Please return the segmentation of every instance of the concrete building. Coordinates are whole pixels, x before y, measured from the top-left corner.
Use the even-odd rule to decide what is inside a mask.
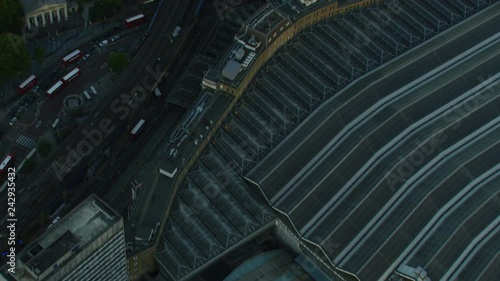
[[[102,280],[123,281],[128,280],[127,267],[127,262],[125,254],[125,242],[122,217],[114,211],[96,196],[92,195],[54,225],[49,227],[46,232],[22,251],[18,256],[16,268],[15,280],[29,281],[34,280],[46,281],[67,280]]]
[[[76,117],[82,114],[82,112],[83,100],[81,96],[77,95],[69,95],[63,100],[64,111],[68,116],[72,117]]]
[[[47,23],[52,24],[57,20],[59,23],[63,17],[66,21],[68,18],[68,0],[22,0],[23,9],[25,16],[25,21],[28,28],[30,30],[33,26],[37,28],[41,25],[46,27]]]

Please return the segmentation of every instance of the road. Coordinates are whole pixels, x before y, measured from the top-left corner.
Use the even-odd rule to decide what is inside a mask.
[[[57,95],[52,100],[48,100],[43,94],[44,84],[49,87],[71,69],[63,69],[59,59],[55,62],[40,75],[40,82],[41,88],[39,91],[41,95],[32,103],[21,108],[23,112],[15,126],[7,125],[9,121],[5,115],[0,118],[6,125],[2,125],[4,130],[0,144],[0,157],[11,152],[16,158],[16,167],[20,163],[36,144],[39,137],[44,136],[44,138],[53,139],[54,132],[51,127],[55,119],[60,117],[63,99],[70,94],[76,94],[80,95],[91,85],[95,86],[99,94],[90,101],[85,100],[84,105],[85,111],[92,110],[96,103],[103,97],[103,93],[107,93],[112,85],[110,72],[108,67],[103,68],[99,67],[107,62],[107,58],[110,52],[116,51],[133,49],[141,40],[136,38],[138,34],[142,34],[145,28],[143,27],[121,35],[120,39],[111,43],[104,48],[98,48],[94,51],[90,52],[91,55],[89,59],[78,63],[72,67],[78,67],[81,71],[82,75],[66,87]],[[93,43],[90,44],[86,43],[78,46],[85,53],[89,53],[88,49],[93,47]],[[51,78],[52,73],[56,74]],[[0,182],[3,183],[3,178]]]
[[[130,66],[117,82],[111,92],[98,109],[93,117],[88,119],[79,127],[78,132],[72,134],[68,139],[63,142],[58,151],[51,156],[48,162],[54,165],[44,165],[44,169],[39,169],[32,176],[17,183],[19,195],[17,199],[18,209],[17,215],[18,221],[18,231],[22,231],[39,214],[59,199],[57,195],[70,185],[79,185],[82,179],[81,174],[85,172],[90,162],[101,154],[106,146],[104,141],[95,144],[91,154],[78,163],[71,162],[67,164],[74,168],[66,174],[62,175],[62,182],[54,170],[55,163],[66,163],[68,150],[75,149],[81,140],[83,130],[92,131],[105,123],[114,127],[111,131],[108,126],[105,131],[108,142],[114,143],[114,136],[127,134],[123,125],[131,122],[140,115],[147,118],[151,115],[158,115],[158,109],[154,110],[143,106],[152,102],[137,103],[133,101],[134,92],[146,82],[148,88],[156,79],[151,76],[159,76],[162,70],[172,63],[176,51],[180,46],[181,39],[189,33],[183,32],[170,44],[168,35],[181,21],[188,8],[193,9],[188,1],[173,1],[166,5],[158,15],[156,22]],[[131,92],[134,90],[130,98],[123,95]],[[154,36],[166,33],[167,36]],[[160,56],[162,61],[157,61]],[[120,150],[115,154],[120,155]],[[119,111],[113,110],[119,107]]]

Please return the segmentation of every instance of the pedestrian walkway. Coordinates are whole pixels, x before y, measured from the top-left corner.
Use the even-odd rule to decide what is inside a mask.
[[[17,138],[16,143],[16,144],[20,145],[29,149],[32,149],[36,144],[36,140],[31,137],[27,136],[23,134],[22,134]]]

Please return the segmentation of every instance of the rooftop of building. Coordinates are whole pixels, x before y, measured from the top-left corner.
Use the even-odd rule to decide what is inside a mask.
[[[52,226],[41,236],[24,249],[18,256],[22,268],[26,269],[22,277],[35,279],[49,271],[55,271],[65,263],[71,259],[80,249],[85,247],[121,219],[120,215],[110,208],[100,199],[96,195],[92,195]]]
[[[279,280],[282,278],[291,281],[307,281],[320,280],[316,279],[313,279],[305,270],[300,267],[298,263],[294,261],[293,257],[288,253],[281,249],[261,253],[249,259],[243,263],[224,279],[224,281],[270,281]]]
[[[289,17],[288,15],[280,11],[276,6],[270,3],[263,7],[253,15],[251,19],[247,21],[246,25],[251,28],[255,30],[264,34],[268,34],[273,28],[275,26],[282,21]]]
[[[26,15],[33,12],[45,7],[52,5],[63,4],[68,2],[68,0],[21,0],[23,8],[24,14]]]
[[[64,98],[64,106],[69,109],[72,109],[80,107],[83,103],[83,102],[82,98],[76,95],[71,95]]]
[[[341,49],[334,46],[353,44],[352,39],[370,29],[352,27],[374,18],[370,11],[364,10],[344,15],[321,26],[315,26],[295,37],[292,47],[282,51],[261,72],[244,95],[241,103],[225,121],[224,125],[190,173],[178,197],[164,234],[163,245],[157,256],[178,279],[217,256],[223,249],[249,232],[246,225],[263,223],[250,217],[267,212],[259,203],[243,205],[249,187],[241,177],[260,183],[270,203],[288,215],[302,235],[322,246],[328,258],[358,276],[375,279],[389,272],[388,258],[393,262],[398,254],[415,245],[400,237],[415,237],[423,225],[417,225],[416,221],[438,210],[425,207],[436,202],[456,201],[459,197],[447,192],[454,188],[458,193],[471,175],[489,174],[496,170],[493,150],[497,133],[491,132],[475,140],[480,143],[463,150],[439,171],[419,177],[427,182],[419,187],[441,189],[429,198],[422,188],[408,191],[412,196],[397,199],[401,211],[383,214],[384,224],[376,226],[368,221],[375,208],[389,208],[394,191],[384,187],[382,177],[391,177],[382,170],[390,163],[395,165],[400,154],[414,151],[416,143],[406,142],[399,151],[393,147],[388,150],[392,158],[379,169],[373,169],[364,183],[354,182],[348,186],[361,192],[346,193],[347,200],[336,200],[344,191],[349,192],[347,181],[361,178],[353,176],[380,148],[395,137],[391,132],[403,130],[459,93],[463,93],[473,85],[461,82],[451,85],[449,89],[433,92],[433,103],[426,102],[429,97],[410,95],[412,100],[403,101],[384,112],[390,114],[404,110],[404,118],[398,114],[393,118],[369,118],[352,140],[339,142],[335,149],[335,155],[348,155],[343,165],[336,165],[343,157],[323,157],[325,145],[335,137],[346,124],[359,117],[384,94],[390,94],[412,81],[407,73],[368,89],[362,94],[364,87],[375,82],[348,84],[372,69],[370,80],[387,73],[387,69],[373,69],[422,42],[408,43],[408,30],[395,30],[385,25],[347,60]],[[460,273],[466,276],[495,276],[498,270],[488,265],[496,259],[489,248],[498,249],[498,228],[491,230],[498,215],[498,196],[493,192],[499,181],[498,175],[485,185],[478,188],[478,192],[457,211],[449,214],[454,229],[447,223],[442,224],[420,242],[422,249],[413,251],[406,262],[413,268],[429,263],[433,276],[444,276],[446,269],[441,264],[451,265],[455,260],[445,253],[467,249],[473,238],[485,237],[484,244],[476,245],[487,260],[466,260],[475,267]],[[494,110],[478,111],[462,122],[461,129],[445,131],[450,140],[484,126],[495,117]],[[473,46],[470,40],[460,40],[460,44],[427,56],[425,66],[432,66],[436,56],[444,61]],[[455,175],[445,179],[444,167],[460,171]],[[417,66],[408,73],[419,72],[421,76],[431,70]],[[317,109],[318,101],[334,96],[326,106]],[[278,148],[273,146],[294,129],[295,133],[287,137]],[[238,48],[236,43],[227,56],[236,56]],[[405,222],[405,228],[397,229],[401,224],[394,224],[396,218]],[[475,161],[462,168],[465,160],[473,156]],[[249,169],[258,161],[260,166],[249,174]],[[415,209],[414,217],[400,215]],[[363,241],[362,245],[350,242],[354,237]],[[431,246],[438,239],[443,242],[442,247]],[[425,127],[419,133],[428,134],[432,127]],[[485,108],[492,108],[493,104],[483,100]],[[362,188],[376,183],[381,185],[371,189]],[[300,174],[302,178],[296,180],[287,176]],[[306,122],[304,115],[316,109]],[[474,237],[463,237],[470,231],[474,231]],[[216,188],[214,193],[207,191],[207,186]],[[397,18],[394,23],[405,22],[404,18]],[[445,243],[452,234],[455,240]],[[238,213],[225,211],[238,208]],[[463,141],[463,149],[471,144]],[[422,199],[418,208],[408,206],[419,203]],[[466,222],[465,215],[474,215]],[[300,128],[289,125],[301,123]],[[432,92],[423,89],[420,94]],[[443,130],[444,123],[436,125]],[[376,9],[386,9],[383,4]],[[333,115],[337,105],[340,109]],[[484,229],[491,232],[478,233]],[[225,58],[220,64],[225,67]],[[318,5],[328,3],[321,0]],[[353,145],[359,146],[351,152]]]
[[[499,271],[488,266],[495,258],[488,254],[487,243],[496,250],[495,238],[498,234],[498,192],[493,190],[499,179],[498,174],[492,176],[497,167],[491,160],[493,147],[498,145],[498,138],[493,131],[481,134],[498,116],[487,110],[496,100],[481,100],[484,111],[477,108],[457,117],[460,130],[449,129],[450,123],[428,123],[410,132],[411,127],[439,112],[466,95],[480,95],[484,86],[496,87],[494,80],[472,89],[475,83],[458,83],[437,89],[426,89],[432,82],[407,90],[410,84],[424,76],[438,66],[437,58],[444,63],[469,50],[495,33],[492,22],[476,33],[482,36],[471,41],[472,33],[462,36],[471,25],[461,25],[464,29],[449,29],[461,44],[451,44],[430,53],[422,46],[420,59],[403,74],[395,72],[389,78],[390,68],[406,64],[402,56],[391,62],[377,51],[392,49],[394,56],[399,56],[405,51],[398,51],[398,46],[416,47],[418,43],[409,44],[399,35],[409,35],[407,31],[393,29],[389,26],[379,27],[381,32],[370,36],[363,35],[375,19],[372,14],[391,8],[383,4],[372,8],[345,14],[323,24],[313,26],[293,39],[293,45],[280,52],[258,77],[248,93],[250,102],[238,109],[240,116],[247,104],[250,109],[268,106],[273,103],[301,112],[306,108],[313,108],[312,113],[297,127],[267,156],[259,156],[259,163],[244,177],[259,185],[271,204],[289,216],[300,235],[322,246],[333,264],[355,274],[361,279],[383,279],[396,270],[397,258],[406,258],[401,262],[412,270],[423,266],[432,279],[454,279],[449,276],[469,276],[465,280],[485,280]],[[416,165],[401,159],[415,159],[415,152],[433,142],[429,130],[440,131],[448,139]],[[353,51],[347,59],[339,46],[351,44],[357,36],[366,36],[367,42]],[[404,93],[411,97],[407,105],[399,94],[397,104],[384,104],[379,100],[391,93]],[[402,18],[390,19],[396,24],[410,17],[413,1],[406,1],[400,6]],[[479,258],[455,267],[470,251],[472,246],[477,247],[477,255],[489,257],[481,262]],[[326,92],[333,96],[317,109],[313,101]],[[406,174],[395,184],[390,176],[399,176],[405,164],[411,167],[411,175]],[[470,199],[458,202],[461,195],[473,185],[477,189]],[[446,218],[439,222],[420,219],[438,216],[438,212],[447,212]],[[487,75],[495,73],[486,62],[479,71]],[[375,60],[389,62],[377,69],[369,62]],[[457,147],[452,154],[446,154],[453,140]],[[334,242],[339,244],[330,253],[326,248]],[[430,230],[416,240],[425,227]],[[412,77],[404,74],[417,72],[418,76]],[[388,40],[392,40],[392,47],[386,49]],[[444,6],[452,9],[452,3],[445,2]],[[453,203],[457,210],[446,210]],[[425,22],[424,18],[416,16],[416,21]],[[257,125],[259,118],[249,118]],[[499,4],[490,10],[498,12]],[[383,76],[389,79],[373,82]],[[426,94],[419,97],[413,91]],[[488,177],[487,181],[478,183],[484,177]]]
[[[240,36],[240,42],[235,41],[228,49],[224,57],[220,60],[218,65],[216,66],[216,70],[221,74],[219,81],[237,88],[240,83],[247,73],[248,68],[252,67],[254,61],[263,49],[261,40],[256,36],[248,33]],[[240,43],[244,41],[246,46],[253,46],[253,50],[244,47],[244,44]]]

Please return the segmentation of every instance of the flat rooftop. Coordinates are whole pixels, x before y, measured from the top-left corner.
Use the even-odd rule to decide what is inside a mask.
[[[24,266],[28,269],[25,273],[28,281],[30,277],[36,279],[47,271],[57,268],[72,258],[79,248],[85,248],[88,243],[94,240],[120,220],[120,216],[94,195],[92,195],[54,225],[49,228],[46,232],[22,251],[19,255],[19,259]]]
[[[245,49],[243,57],[241,60],[237,60],[235,53],[242,48],[242,44],[236,41],[231,45],[226,54],[220,61],[216,68],[222,75],[220,81],[224,83],[232,86],[237,88],[240,83],[247,73],[247,69],[251,68],[253,63],[262,51],[264,49],[260,47],[260,40],[256,37],[249,34],[244,34],[246,35],[240,37],[248,44],[254,44],[256,47],[255,51]],[[251,59],[245,63],[245,61],[250,56]],[[246,65],[243,68],[243,63]]]

